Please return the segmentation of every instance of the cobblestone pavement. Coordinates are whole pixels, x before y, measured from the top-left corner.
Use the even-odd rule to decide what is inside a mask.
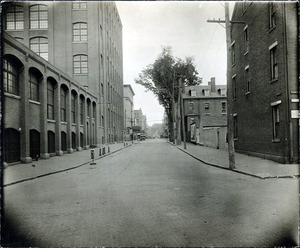
[[[203,164],[165,142],[151,140],[137,144],[97,161],[96,165],[86,165],[73,170],[9,186],[4,188],[4,205],[6,223],[3,228],[2,246],[75,247],[107,246],[166,247],[233,246],[238,247],[298,245],[298,195],[299,183],[297,179],[277,179],[263,180],[220,169]]]

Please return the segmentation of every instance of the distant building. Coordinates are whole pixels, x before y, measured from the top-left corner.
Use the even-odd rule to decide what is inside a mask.
[[[132,140],[132,129],[134,125],[134,105],[133,98],[135,94],[131,86],[131,85],[126,84],[128,85],[124,85],[124,90],[123,94],[124,98],[124,129],[126,140]]]
[[[134,110],[134,126],[140,126],[142,129],[143,121],[143,113],[141,109],[141,108],[137,110]]]
[[[2,51],[3,67],[4,112],[3,143],[3,161],[8,163],[19,162],[30,162],[37,157],[47,158],[51,156],[60,155],[99,145],[123,141],[123,84],[122,25],[115,2],[54,1],[12,1],[2,3],[3,47]]]
[[[207,85],[195,86],[191,86],[185,87],[185,91],[183,95],[184,104],[185,124],[186,139],[188,141],[200,144],[202,143],[204,129],[211,128],[218,128],[227,126],[227,104],[226,85],[215,85],[215,78],[211,78],[211,80]]]
[[[228,101],[232,101],[233,107],[235,150],[239,152],[269,159],[283,163],[297,163],[299,159],[299,96],[298,73],[298,24],[297,20],[298,2],[251,2],[235,2],[232,21],[245,22],[244,24],[231,24],[231,53],[232,63],[228,65],[231,71],[232,94],[228,95]]]

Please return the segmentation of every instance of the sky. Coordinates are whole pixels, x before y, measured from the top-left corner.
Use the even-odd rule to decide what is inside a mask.
[[[207,20],[218,19],[225,20],[225,15],[224,2],[215,2],[195,1],[191,2],[183,1],[117,1],[116,3],[120,16],[123,27],[123,78],[124,84],[130,84],[134,91],[134,109],[141,109],[146,116],[148,125],[150,126],[155,123],[161,123],[163,119],[164,110],[152,93],[148,91],[142,86],[135,83],[134,80],[146,66],[153,63],[162,51],[162,47],[171,45],[174,57],[184,59],[189,56],[195,57],[194,63],[199,74],[202,79],[203,84],[207,84],[211,77],[216,77],[216,84],[226,84],[226,32],[224,27],[216,23],[208,23]],[[230,3],[231,11],[234,3]]]

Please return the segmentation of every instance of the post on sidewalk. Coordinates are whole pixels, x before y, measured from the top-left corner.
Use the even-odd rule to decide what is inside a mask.
[[[235,166],[235,155],[234,140],[234,136],[233,131],[234,133],[233,120],[233,107],[232,102],[230,96],[228,99],[228,96],[232,95],[231,74],[231,65],[230,67],[231,61],[231,43],[230,30],[229,9],[229,3],[225,1],[225,21],[226,35],[227,55],[227,105],[227,109],[228,131],[228,141],[229,163],[229,168],[233,170],[233,169],[237,168]]]
[[[90,165],[96,165],[95,160],[94,162],[95,154],[95,150],[93,149],[91,149],[91,155],[92,163],[91,161]]]

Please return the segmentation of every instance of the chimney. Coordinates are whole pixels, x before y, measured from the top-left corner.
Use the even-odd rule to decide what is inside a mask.
[[[216,92],[215,78],[216,77],[212,77],[211,80],[211,92]]]

